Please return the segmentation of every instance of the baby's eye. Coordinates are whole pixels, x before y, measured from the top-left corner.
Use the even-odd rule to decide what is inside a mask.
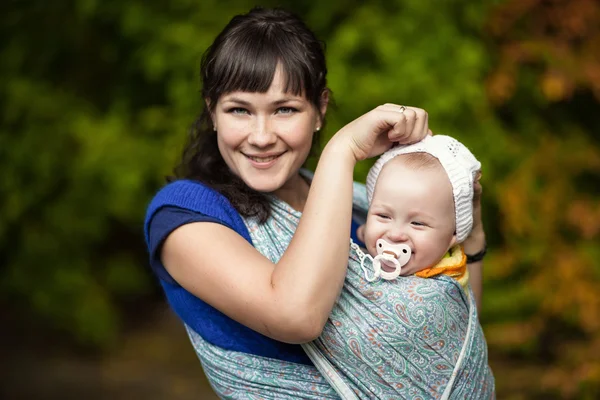
[[[411,224],[415,226],[427,226],[426,224],[418,221],[412,221]]]
[[[388,220],[392,218],[388,215],[384,214],[376,214],[377,217]]]
[[[240,107],[233,107],[235,108],[231,108],[226,112],[233,114],[247,114],[248,112],[249,111],[245,109]]]
[[[281,114],[290,114],[294,113],[298,111],[296,108],[290,107],[281,107],[277,109],[276,113]]]

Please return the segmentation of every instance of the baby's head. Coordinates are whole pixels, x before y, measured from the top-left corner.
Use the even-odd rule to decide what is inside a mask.
[[[475,176],[482,166],[464,145],[450,137],[442,135],[427,136],[423,141],[410,145],[393,147],[381,156],[370,170],[367,179],[367,192],[369,203],[369,210],[364,232],[365,243],[370,254],[374,256],[381,253],[385,246],[379,238],[391,245],[405,244],[409,246],[412,252],[409,262],[402,268],[402,275],[409,275],[436,264],[452,246],[465,240],[472,229],[473,199],[473,188]],[[377,244],[383,247],[378,249]]]

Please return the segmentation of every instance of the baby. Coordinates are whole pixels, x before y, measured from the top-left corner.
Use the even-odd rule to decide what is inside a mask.
[[[393,147],[379,158],[369,172],[366,183],[369,208],[366,223],[361,235],[369,254],[373,257],[373,276],[369,280],[380,278],[390,280],[402,275],[415,274],[424,278],[444,274],[455,277],[464,288],[469,281],[466,266],[466,257],[460,245],[470,233],[473,223],[473,192],[474,180],[482,166],[465,146],[453,138],[441,134],[427,137],[416,144]]]
[[[460,243],[466,239],[472,229],[474,182],[481,165],[464,145],[449,136],[435,135],[413,145],[393,147],[379,158],[369,172],[366,184],[369,207],[365,224],[359,237],[365,243],[367,255],[353,242],[346,283],[319,339],[304,346],[314,363],[340,393],[361,394],[366,398],[447,398],[451,394],[455,397],[480,399],[493,397],[494,385],[493,376],[487,361],[487,345],[478,319],[474,296],[468,285],[466,258]],[[461,387],[455,387],[454,382],[458,375]],[[456,280],[464,290],[459,289],[451,279]]]

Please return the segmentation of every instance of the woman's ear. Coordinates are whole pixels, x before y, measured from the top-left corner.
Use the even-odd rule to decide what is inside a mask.
[[[322,93],[320,99],[320,110],[319,108],[320,114],[320,119],[321,119],[320,123],[324,122],[322,121],[326,113],[329,101],[329,89],[325,89]]]

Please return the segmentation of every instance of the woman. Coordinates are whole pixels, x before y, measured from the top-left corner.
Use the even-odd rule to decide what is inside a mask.
[[[420,109],[389,104],[380,106],[352,122],[336,133],[323,150],[314,177],[301,169],[316,141],[316,134],[323,126],[329,98],[322,45],[298,18],[284,11],[256,9],[247,14],[234,17],[218,36],[203,58],[201,73],[205,106],[177,173],[183,180],[172,182],[160,191],[149,206],[145,225],[152,266],[163,286],[171,306],[183,321],[213,388],[222,398],[338,398],[337,394],[317,370],[298,344],[311,341],[321,334],[344,283],[348,261],[349,236],[358,228],[352,219],[354,185],[352,179],[355,162],[383,153],[395,142],[408,143],[418,141],[429,132],[426,113]],[[484,247],[480,228],[465,245],[466,252]]]

